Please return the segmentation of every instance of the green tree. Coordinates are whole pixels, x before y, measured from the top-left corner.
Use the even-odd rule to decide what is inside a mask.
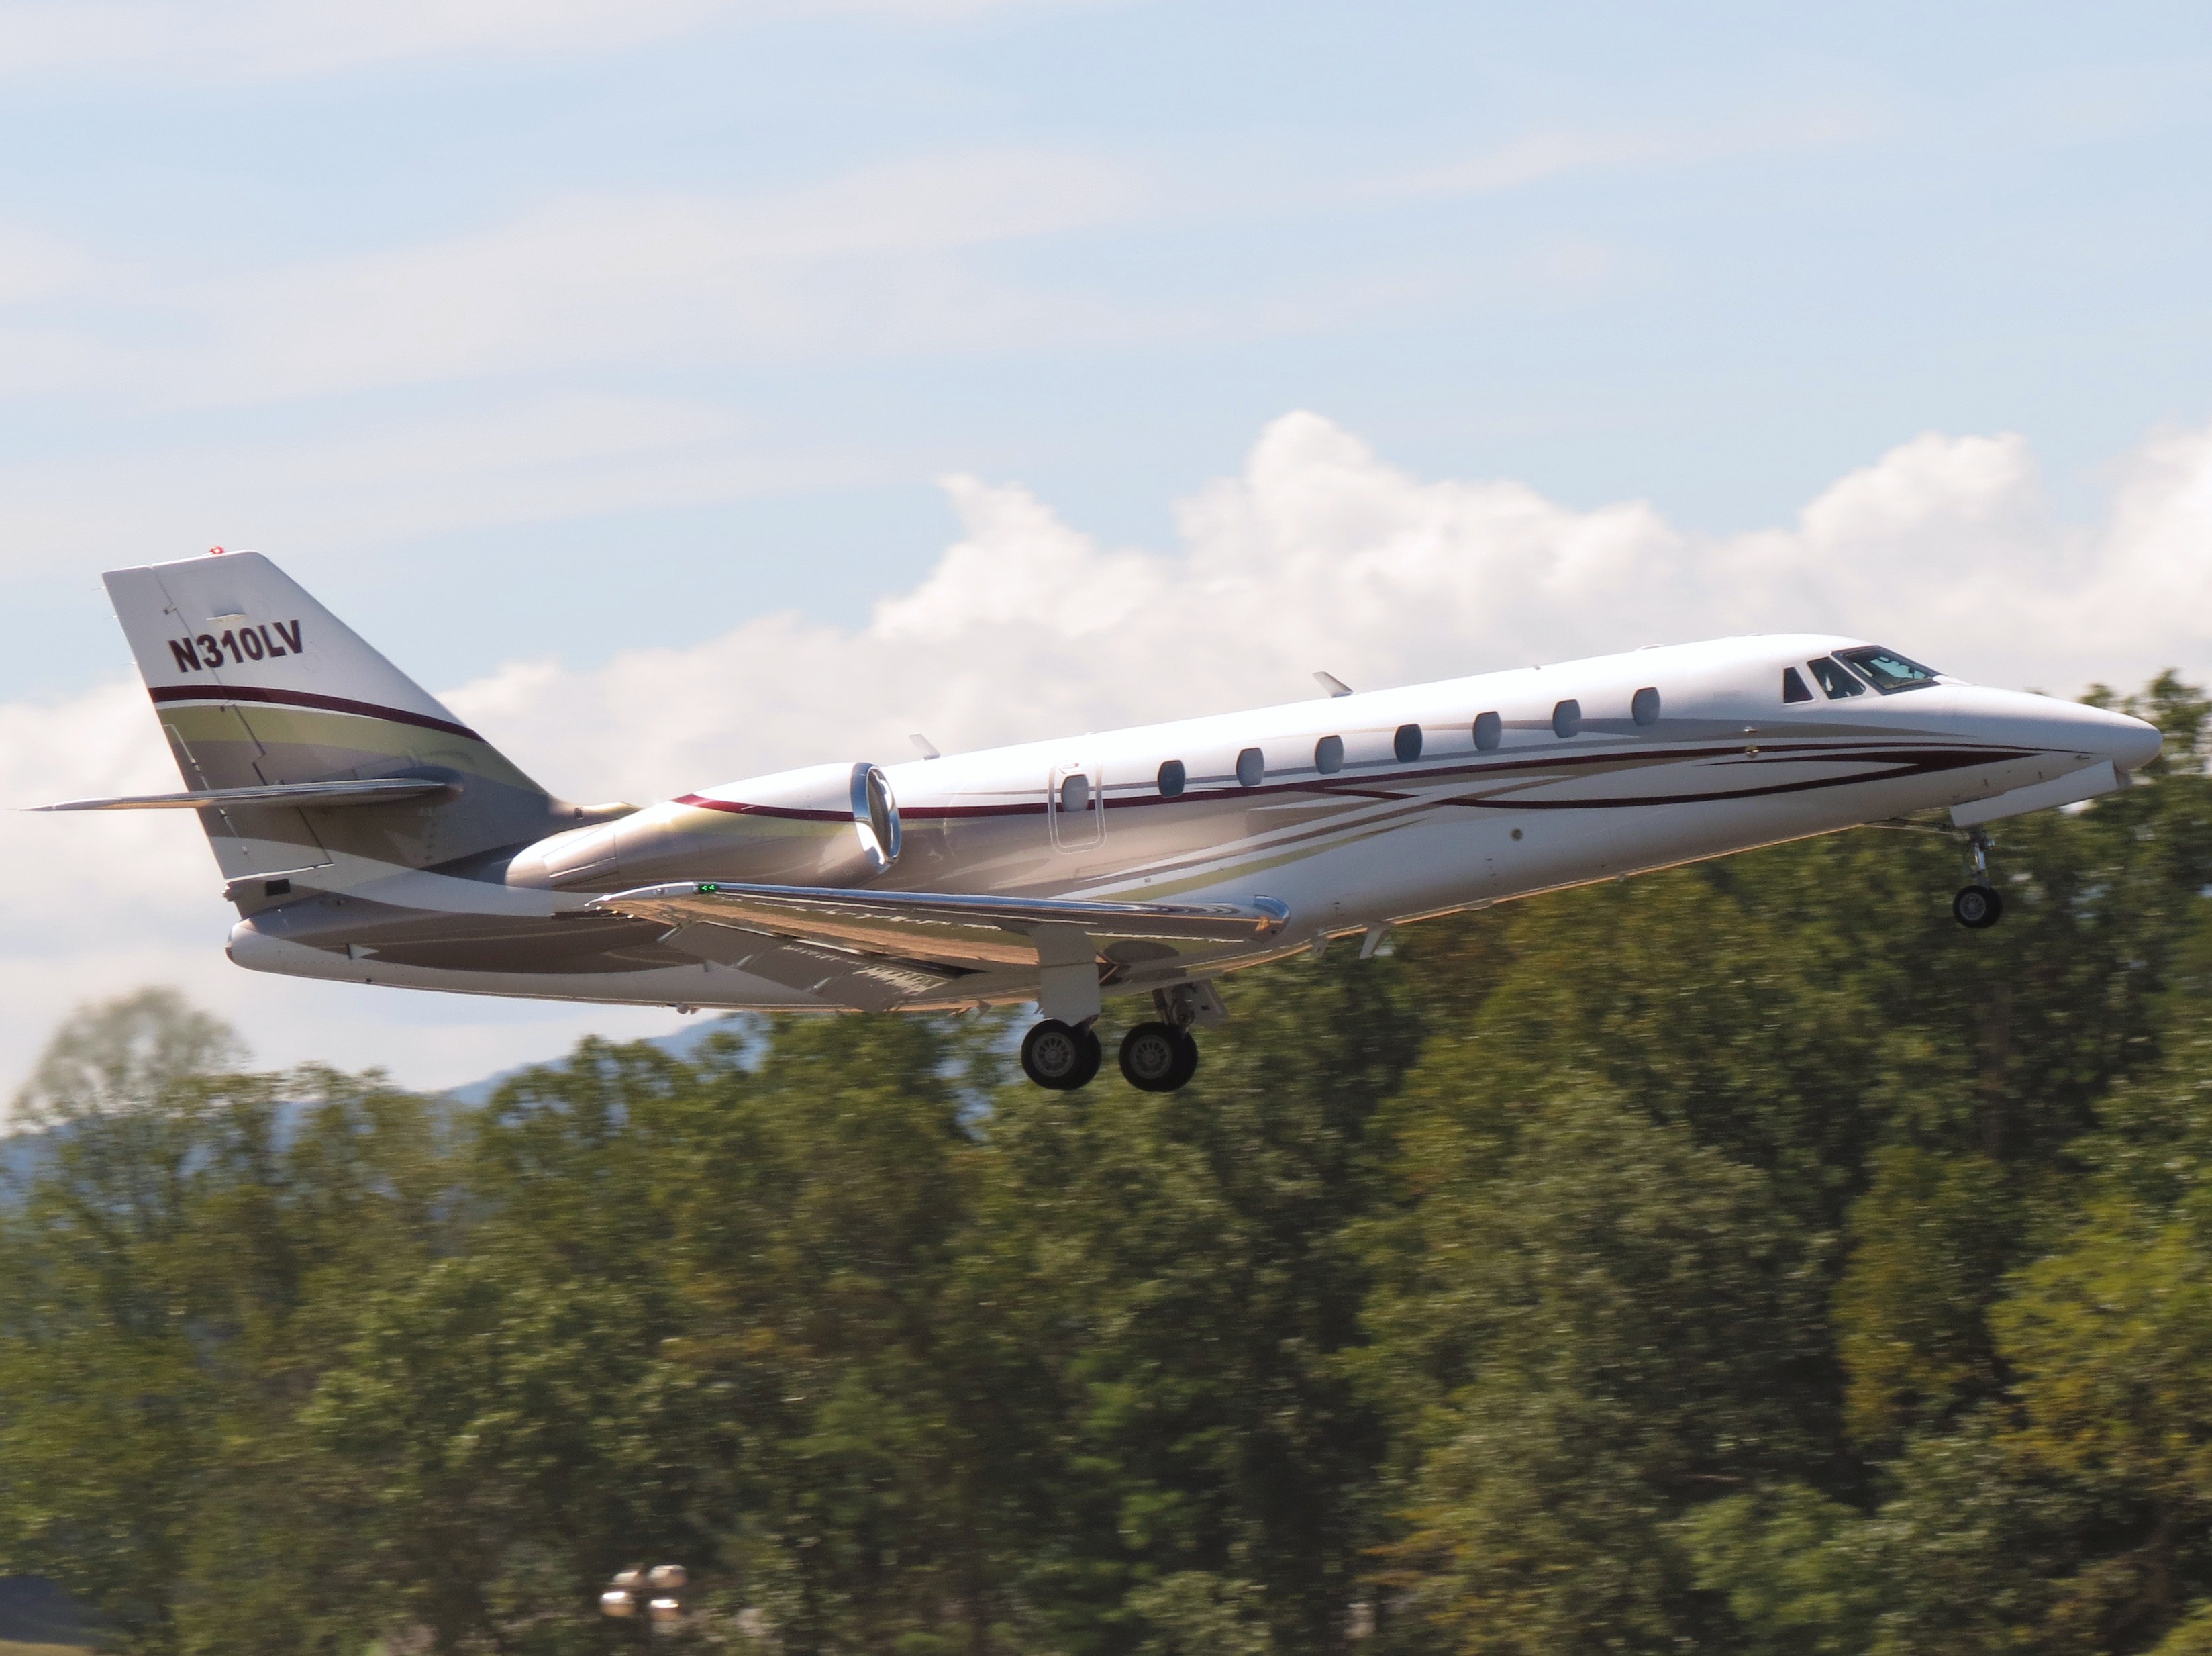
[[[1995,1396],[1999,1388],[1998,1365],[1984,1318],[2021,1241],[2022,1199],[2001,1165],[1972,1151],[1944,1152],[1899,1144],[1879,1154],[1872,1185],[1852,1209],[1849,1233],[1850,1263],[1837,1288],[1833,1318],[1838,1355],[1848,1375],[1844,1424],[1865,1445],[1894,1448],[1912,1427],[1936,1424],[1963,1404]]]
[[[1018,1579],[1046,1648],[1086,1652],[1182,1647],[1233,1622],[1237,1640],[1291,1653],[1338,1649],[1363,1588],[1360,1551],[1376,1535],[1373,1471],[1383,1451],[1381,1421],[1352,1371],[1369,1275],[1356,1235],[1376,1190],[1367,1127],[1418,1049],[1419,1023],[1396,963],[1346,955],[1284,968],[1238,997],[1235,1022],[1209,1034],[1200,1077],[1182,1093],[1160,1097],[1115,1087],[1063,1102],[1018,1087],[1002,1096],[987,1129],[991,1160],[981,1229],[988,1294],[1031,1358],[1018,1368],[1047,1428],[1046,1454],[1024,1489],[1035,1526]]]
[[[225,1069],[239,1050],[229,1032],[164,991],[91,1008],[65,1023],[35,1069],[22,1106],[48,1133],[48,1163],[0,1213],[0,1561],[51,1575],[94,1607],[125,1647],[144,1652],[347,1648],[343,1527],[317,1499],[293,1419],[358,1290],[381,1274],[407,1271],[431,1244],[440,1203],[434,1129],[419,1100],[315,1069],[280,1082]]]
[[[1805,1463],[1820,1446],[1805,1422],[1805,1375],[1820,1363],[1821,1273],[1761,1173],[1695,1144],[1684,1127],[1653,1123],[1593,1085],[1568,1082],[1540,1104],[1504,1100],[1472,1128],[1432,1125],[1417,1135],[1430,1192],[1394,1239],[1401,1275],[1374,1303],[1379,1383],[1397,1392],[1407,1531],[1389,1550],[1405,1608],[1404,1647],[1523,1653],[1654,1648],[1686,1640],[1709,1647],[1727,1628],[1699,1594],[1669,1522],[1698,1502]],[[1447,1078],[1431,1071],[1421,1084],[1444,1090]]]

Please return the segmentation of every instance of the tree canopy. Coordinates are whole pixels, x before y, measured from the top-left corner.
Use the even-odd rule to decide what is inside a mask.
[[[696,1579],[683,1648],[832,1655],[1277,1656],[1278,1653],[2212,1653],[2212,805],[2204,698],[2168,676],[2133,703],[2167,729],[2168,755],[2132,790],[2002,826],[2006,923],[1969,934],[1949,919],[1958,853],[1937,837],[1868,830],[1429,923],[1366,962],[1342,951],[1238,977],[1197,1081],[1180,1094],[1042,1093],[1012,1077],[1006,1019],[734,1021],[687,1056],[590,1041],[471,1110],[325,1068],[252,1074],[222,1026],[160,990],[84,1011],[58,1032],[18,1106],[48,1151],[0,1200],[0,1572],[50,1575],[95,1609],[115,1647],[144,1653],[600,1653],[641,1636],[595,1613],[605,1578],[628,1563],[680,1560]]]

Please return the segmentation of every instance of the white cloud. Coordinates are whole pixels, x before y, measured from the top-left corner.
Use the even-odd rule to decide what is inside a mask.
[[[1047,293],[995,277],[980,258],[985,249],[1109,223],[1135,211],[1149,187],[1129,169],[1086,155],[1018,149],[947,154],[875,166],[789,189],[752,194],[565,197],[483,230],[402,247],[198,277],[105,265],[76,281],[84,308],[59,321],[18,321],[0,341],[0,394],[101,393],[158,407],[258,402],[556,369],[696,368],[704,363],[967,350],[1003,350],[1071,336],[1096,339],[1150,326],[1080,295]],[[0,237],[0,304],[9,299],[9,243]],[[40,268],[26,243],[27,279]]]
[[[381,423],[335,433],[185,445],[127,454],[0,464],[0,575],[103,567],[191,555],[210,543],[344,550],[470,527],[709,503],[784,491],[878,481],[893,474],[888,462],[863,454],[776,444],[757,422],[719,405],[672,399],[601,394],[550,397]]]
[[[94,263],[83,249],[37,227],[0,223],[0,305],[47,299],[64,292],[90,272]]]
[[[1533,132],[1451,162],[1382,177],[1370,183],[1366,189],[1377,195],[1443,196],[1487,194],[1519,188],[1565,174],[1662,164],[1681,154],[1681,143],[1655,132],[1568,130]]]
[[[684,366],[719,360],[1016,346],[1085,325],[1086,308],[997,283],[963,258],[970,250],[1095,224],[1129,210],[1139,187],[1122,170],[1089,158],[1016,151],[946,155],[879,167],[787,192],[748,198],[573,198],[478,234],[406,250],[277,270],[210,289],[200,301],[209,338],[192,393],[263,398],[587,364]]]
[[[1972,679],[2073,691],[2094,678],[2132,686],[2165,665],[2212,674],[2212,429],[2159,434],[2126,463],[2103,521],[2071,526],[2051,514],[2021,438],[1922,435],[1836,482],[1786,527],[1725,539],[1684,532],[1640,502],[1576,511],[1513,481],[1421,480],[1384,463],[1349,432],[1303,412],[1271,424],[1243,468],[1181,503],[1179,547],[1169,551],[1102,548],[1018,486],[950,479],[963,533],[917,587],[884,598],[859,629],[771,616],[696,648],[629,652],[601,663],[513,662],[452,693],[453,704],[549,785],[580,799],[651,798],[799,762],[908,757],[906,732],[922,729],[946,751],[1305,696],[1316,667],[1368,688],[1743,630],[1832,629],[1875,637]],[[562,1010],[286,983],[228,968],[213,865],[191,823],[167,816],[58,818],[0,814],[0,853],[16,876],[0,941],[0,1047],[19,1071],[54,1018],[77,1000],[168,980],[240,1020],[266,1058],[386,1062],[409,1082],[446,1085],[560,1046],[586,1026],[627,1032],[670,1025],[669,1014]],[[115,685],[63,703],[0,705],[0,801],[20,802],[176,785],[139,692]]]
[[[867,15],[917,22],[945,21],[1012,3],[1017,0],[20,0],[0,7],[0,74],[121,73],[157,79],[237,82],[303,76],[402,62],[457,57],[528,57],[600,53],[721,23],[813,16]]]
[[[1378,197],[1474,196],[1509,192],[1568,175],[1685,166],[1790,149],[1827,147],[1867,136],[1877,125],[1869,111],[1837,104],[1780,116],[1736,120],[1718,125],[1634,128],[1575,127],[1534,131],[1455,160],[1369,180],[1358,193]]]
[[[580,796],[651,798],[786,764],[834,757],[904,758],[906,731],[921,728],[946,751],[1306,695],[1315,667],[1370,687],[1747,630],[1832,629],[1873,636],[1985,682],[2076,690],[2095,678],[2132,685],[2166,664],[2212,671],[2212,432],[2161,435],[2133,459],[2106,522],[2089,529],[2053,517],[2022,438],[1920,436],[1836,482],[1785,527],[1723,539],[1688,533],[1641,502],[1579,512],[1512,481],[1419,480],[1384,463],[1353,435],[1316,415],[1291,414],[1267,429],[1241,475],[1218,480],[1181,504],[1179,551],[1101,548],[1018,486],[947,481],[965,533],[915,589],[882,600],[866,628],[845,631],[789,615],[765,618],[696,648],[630,652],[594,667],[517,662],[456,693],[467,715],[557,788]]]

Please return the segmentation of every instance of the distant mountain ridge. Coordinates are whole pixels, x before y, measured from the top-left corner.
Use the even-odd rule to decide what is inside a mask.
[[[0,1135],[0,1193],[34,1175],[51,1155],[55,1140],[54,1129]],[[690,1023],[678,1031],[640,1043],[678,1057],[688,1057],[715,1033],[730,1032],[749,1037],[757,1033],[762,1021],[755,1014],[732,1013]],[[478,1108],[489,1102],[500,1086],[530,1069],[562,1063],[565,1055],[509,1067],[477,1081],[443,1090],[441,1096],[465,1108]]]
[[[672,1033],[635,1044],[650,1046],[677,1057],[687,1057],[713,1035],[720,1032],[750,1034],[761,1023],[757,1014],[732,1013],[695,1021]],[[441,1095],[465,1106],[475,1107],[486,1104],[501,1085],[528,1070],[562,1062],[556,1057],[513,1066],[477,1081],[447,1089]]]

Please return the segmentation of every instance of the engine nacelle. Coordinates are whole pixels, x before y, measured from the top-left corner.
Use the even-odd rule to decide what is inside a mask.
[[[752,779],[648,807],[611,823],[568,831],[537,843],[513,858],[505,878],[509,886],[604,892],[690,880],[799,886],[843,886],[859,883],[887,871],[899,855],[901,832],[897,808],[883,770],[863,762],[821,765]]]

